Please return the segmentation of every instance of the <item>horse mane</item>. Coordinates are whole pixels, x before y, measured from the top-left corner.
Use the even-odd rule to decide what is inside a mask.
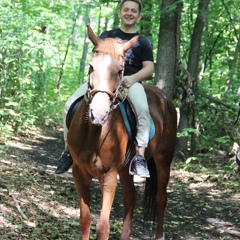
[[[123,41],[119,39],[115,38],[105,38],[107,39],[103,39],[95,48],[94,51],[96,52],[100,52],[105,54],[109,54],[111,57],[115,58],[121,56],[119,57],[124,57],[124,53],[120,46],[119,45],[124,42]]]

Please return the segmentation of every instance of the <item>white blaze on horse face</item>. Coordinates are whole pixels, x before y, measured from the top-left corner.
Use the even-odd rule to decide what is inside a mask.
[[[98,125],[103,125],[103,123],[107,120],[110,109],[110,98],[108,94],[107,95],[107,91],[112,91],[112,90],[109,85],[111,79],[107,79],[111,77],[108,70],[112,63],[112,58],[108,55],[104,55],[102,61],[98,64],[97,65],[95,69],[96,73],[96,79],[92,79],[93,81],[93,85],[94,89],[98,89],[103,91],[102,92],[100,91],[95,94],[90,105],[90,109],[89,116],[93,124]]]
[[[95,77],[91,80],[93,80],[93,88],[95,89],[99,89],[103,91],[113,91],[116,89],[112,89],[111,90],[112,86],[110,86],[112,77],[111,74],[111,67],[113,67],[113,63],[112,58],[108,55],[102,55],[98,62],[97,61],[94,68],[95,70]]]
[[[97,58],[93,58],[91,62],[94,70],[94,74],[92,78],[91,79],[92,88],[95,89],[108,90],[108,84],[110,79],[107,78],[110,78],[110,72],[109,70],[111,66],[112,62],[112,58],[108,55],[103,54],[102,56],[98,56]]]
[[[105,55],[105,56],[103,60],[103,64],[107,69],[110,64],[111,66],[112,61],[112,57],[111,59],[110,55]]]

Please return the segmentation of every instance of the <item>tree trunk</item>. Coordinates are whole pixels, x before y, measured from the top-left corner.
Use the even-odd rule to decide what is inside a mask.
[[[191,43],[188,61],[187,69],[190,74],[192,81],[191,80],[192,86],[192,91],[196,92],[198,88],[198,73],[199,59],[201,40],[204,24],[207,18],[208,10],[209,0],[200,0],[198,7],[198,14],[191,39]],[[184,99],[181,107],[180,108],[180,115],[179,132],[183,131],[184,128],[188,128],[190,126],[195,129],[196,128],[195,113],[196,115],[195,108],[195,104],[190,104]],[[186,155],[187,155],[187,147],[188,137],[184,137],[179,139],[178,145],[178,149]],[[196,154],[196,138],[195,134],[191,134],[191,143],[190,147],[192,156]],[[186,93],[186,98],[188,97]]]
[[[175,90],[176,75],[177,57],[177,53],[179,52],[177,48],[178,44],[177,43],[177,39],[178,13],[179,15],[178,9],[179,5],[177,0],[163,0],[161,7],[161,13],[159,35],[156,70],[155,82],[158,87],[162,89],[168,94],[170,98],[174,98],[173,97]]]
[[[227,100],[228,91],[231,85],[233,85],[232,83],[235,69],[236,67],[237,62],[240,50],[240,38],[239,36],[238,40],[234,54],[234,57],[231,64],[230,69],[229,77],[227,81],[227,83],[225,89],[224,99]]]
[[[87,52],[89,44],[88,36],[87,35],[87,31],[85,31],[84,42],[82,53],[82,56],[80,62],[80,76],[79,83],[80,85],[84,83],[83,81],[84,79],[85,66],[86,64]],[[86,15],[85,20],[85,25],[87,25],[90,21],[89,17],[88,17],[91,11],[88,7],[86,10],[85,17]]]

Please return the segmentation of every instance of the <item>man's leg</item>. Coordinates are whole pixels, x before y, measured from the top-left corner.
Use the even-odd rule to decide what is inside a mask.
[[[150,177],[149,172],[147,168],[147,163],[144,157],[145,149],[147,147],[149,139],[150,123],[150,117],[149,110],[146,93],[141,83],[136,83],[131,86],[131,87],[128,94],[128,98],[131,102],[134,108],[137,118],[137,131],[136,140],[138,145],[137,152],[137,153],[133,160],[135,169],[134,173],[139,176],[142,177]]]
[[[70,98],[66,101],[64,109],[63,125],[64,129],[64,133],[65,149],[62,154],[59,161],[60,161],[58,166],[56,170],[55,169],[55,174],[61,174],[67,171],[71,166],[73,162],[73,160],[67,146],[67,138],[68,130],[66,124],[66,117],[69,109],[74,101],[78,98],[82,96],[86,93],[87,89],[87,83],[85,83],[79,87]]]

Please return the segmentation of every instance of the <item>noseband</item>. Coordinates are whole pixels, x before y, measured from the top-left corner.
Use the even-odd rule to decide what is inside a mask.
[[[99,89],[96,88],[91,90],[89,82],[88,83],[88,87],[87,91],[85,95],[85,101],[89,104],[91,103],[93,98],[95,95],[96,94],[100,92],[102,93],[106,93],[109,96],[110,100],[110,106],[109,113],[118,107],[118,105],[122,103],[126,98],[127,96],[125,95],[122,99],[121,97],[121,101],[117,101],[117,97],[122,95],[121,94],[122,87],[120,84],[117,89],[113,92],[109,90],[105,90]],[[122,78],[121,79],[122,81]]]
[[[96,88],[92,90],[90,90],[90,87],[88,87],[90,99],[91,101],[92,99],[93,98],[95,94],[100,92],[105,93],[109,96],[111,100],[114,99],[116,94],[112,92],[109,90],[103,90]]]

